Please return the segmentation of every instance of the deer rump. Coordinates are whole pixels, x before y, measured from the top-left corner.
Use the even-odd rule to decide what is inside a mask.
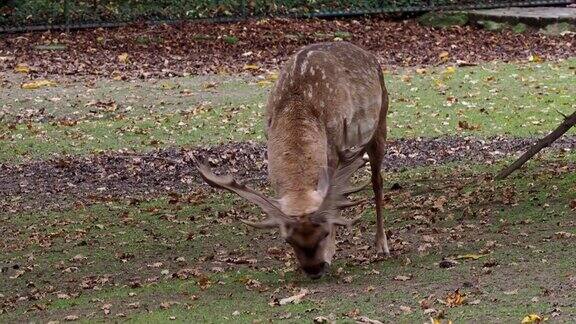
[[[350,179],[354,172],[366,164],[363,154],[368,153],[372,174],[371,180],[376,200],[377,229],[376,234],[376,248],[378,253],[389,254],[381,211],[382,183],[380,172],[386,137],[386,120],[388,99],[381,68],[375,56],[359,47],[346,42],[314,44],[303,48],[287,61],[268,99],[265,122],[269,179],[279,198],[270,198],[236,181],[230,176],[216,176],[206,164],[196,161],[196,165],[203,179],[211,186],[231,191],[259,206],[269,217],[260,223],[244,222],[249,225],[260,228],[279,228],[282,236],[294,249],[297,258],[303,270],[313,278],[320,277],[327,269],[335,252],[335,232],[337,226],[352,226],[360,217],[345,219],[340,214],[341,210],[363,201],[350,201],[347,196],[361,190],[366,186],[350,187]]]

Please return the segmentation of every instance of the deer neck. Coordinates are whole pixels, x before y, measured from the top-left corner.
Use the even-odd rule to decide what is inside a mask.
[[[318,121],[312,118],[296,118],[288,116],[283,118],[278,118],[271,126],[268,132],[268,160],[269,178],[279,197],[280,207],[285,214],[293,216],[308,214],[317,210],[324,199],[316,192],[319,176],[321,169],[327,165],[327,140],[325,131]]]

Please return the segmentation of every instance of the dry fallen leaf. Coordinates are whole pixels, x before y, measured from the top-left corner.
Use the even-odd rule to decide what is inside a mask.
[[[313,319],[313,323],[330,323],[335,321],[332,321],[326,317],[322,316],[318,316]]]
[[[457,255],[457,256],[453,258],[457,260],[464,259],[468,259],[477,260],[481,258],[487,256],[484,254],[485,255],[479,254],[465,254],[463,255]]]
[[[481,128],[480,125],[472,124],[464,120],[465,121],[458,121],[458,128],[465,130],[478,130]]]
[[[277,71],[271,71],[267,73],[266,78],[267,80],[274,81],[278,79],[279,77],[279,72]]]
[[[430,319],[430,323],[433,324],[442,324],[444,323],[451,324],[454,323],[450,320],[449,320],[445,322],[442,321],[442,318],[437,318],[431,317]]]
[[[446,306],[450,307],[454,307],[462,305],[465,301],[466,299],[465,295],[461,294],[459,290],[459,288],[452,293],[449,293],[445,300]]]
[[[63,320],[68,321],[74,321],[79,319],[79,316],[75,315],[69,315],[63,318],[65,319]]]
[[[554,235],[555,238],[562,238],[564,239],[568,238],[572,238],[576,237],[576,234],[571,233],[563,231],[558,231],[560,232],[556,232]]]
[[[28,65],[24,64],[19,64],[14,67],[14,71],[18,73],[29,73],[30,71],[30,69]]]
[[[35,81],[24,83],[21,86],[22,89],[33,90],[31,89],[36,89],[44,87],[52,87],[57,85],[56,82],[48,80],[35,80]]]
[[[377,324],[382,324],[384,323],[378,320],[371,319],[365,316],[358,316],[360,317],[356,317],[355,320],[358,323]]]
[[[521,323],[524,324],[536,323],[540,323],[546,320],[546,318],[543,319],[543,318],[536,314],[532,314],[528,315],[523,318]]]
[[[14,275],[9,277],[11,279],[16,279],[23,275],[26,272],[23,270],[17,270]]]
[[[110,309],[112,306],[112,304],[107,303],[109,304],[104,304],[101,308],[103,311],[105,315],[111,314],[110,313]]]
[[[279,305],[283,306],[284,305],[291,303],[296,304],[300,303],[300,302],[304,296],[308,293],[308,290],[306,289],[302,289],[298,294],[288,297],[284,298],[279,301]]]
[[[128,53],[123,53],[119,55],[118,54],[118,58],[117,56],[119,62],[122,63],[127,63],[128,61],[129,56]]]
[[[70,299],[70,295],[69,295],[65,293],[57,293],[57,298],[62,299]]]
[[[570,201],[569,205],[571,209],[576,210],[576,199],[574,199]]]
[[[544,61],[544,60],[540,55],[536,54],[533,54],[528,57],[529,62],[540,63]]]
[[[403,313],[408,314],[412,313],[412,309],[411,308],[407,306],[402,305],[398,307],[400,308],[400,309]]]
[[[260,80],[262,81],[258,81],[257,84],[261,87],[265,87],[272,84],[272,82],[267,80]]]
[[[407,276],[403,275],[399,275],[395,277],[394,276],[394,280],[401,281],[407,281],[411,279],[412,277],[411,275]]]
[[[201,276],[198,280],[197,282],[201,289],[201,290],[205,290],[209,288],[212,284],[212,283],[209,278],[205,276]]]
[[[449,52],[445,51],[442,51],[439,55],[439,57],[442,62],[446,62],[449,58],[450,55]]]

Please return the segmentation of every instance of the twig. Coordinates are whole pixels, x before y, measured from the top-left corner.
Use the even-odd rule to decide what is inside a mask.
[[[556,108],[556,112],[562,116],[563,116],[564,119],[566,119],[569,117],[562,112],[557,109]]]
[[[564,120],[555,130],[545,137],[540,140],[534,145],[527,150],[524,154],[508,167],[504,169],[496,176],[495,180],[500,180],[504,179],[513,172],[520,167],[545,147],[549,146],[556,140],[569,130],[570,128],[576,124],[576,111],[569,116],[566,116]]]

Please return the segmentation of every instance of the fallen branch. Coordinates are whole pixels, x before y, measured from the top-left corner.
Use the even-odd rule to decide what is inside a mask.
[[[534,145],[527,150],[524,154],[508,167],[504,169],[496,176],[495,180],[500,180],[504,179],[514,171],[519,168],[541,150],[545,147],[550,145],[565,133],[572,127],[576,124],[576,111],[569,116],[566,116],[563,121],[555,130],[545,137],[540,140]]]

